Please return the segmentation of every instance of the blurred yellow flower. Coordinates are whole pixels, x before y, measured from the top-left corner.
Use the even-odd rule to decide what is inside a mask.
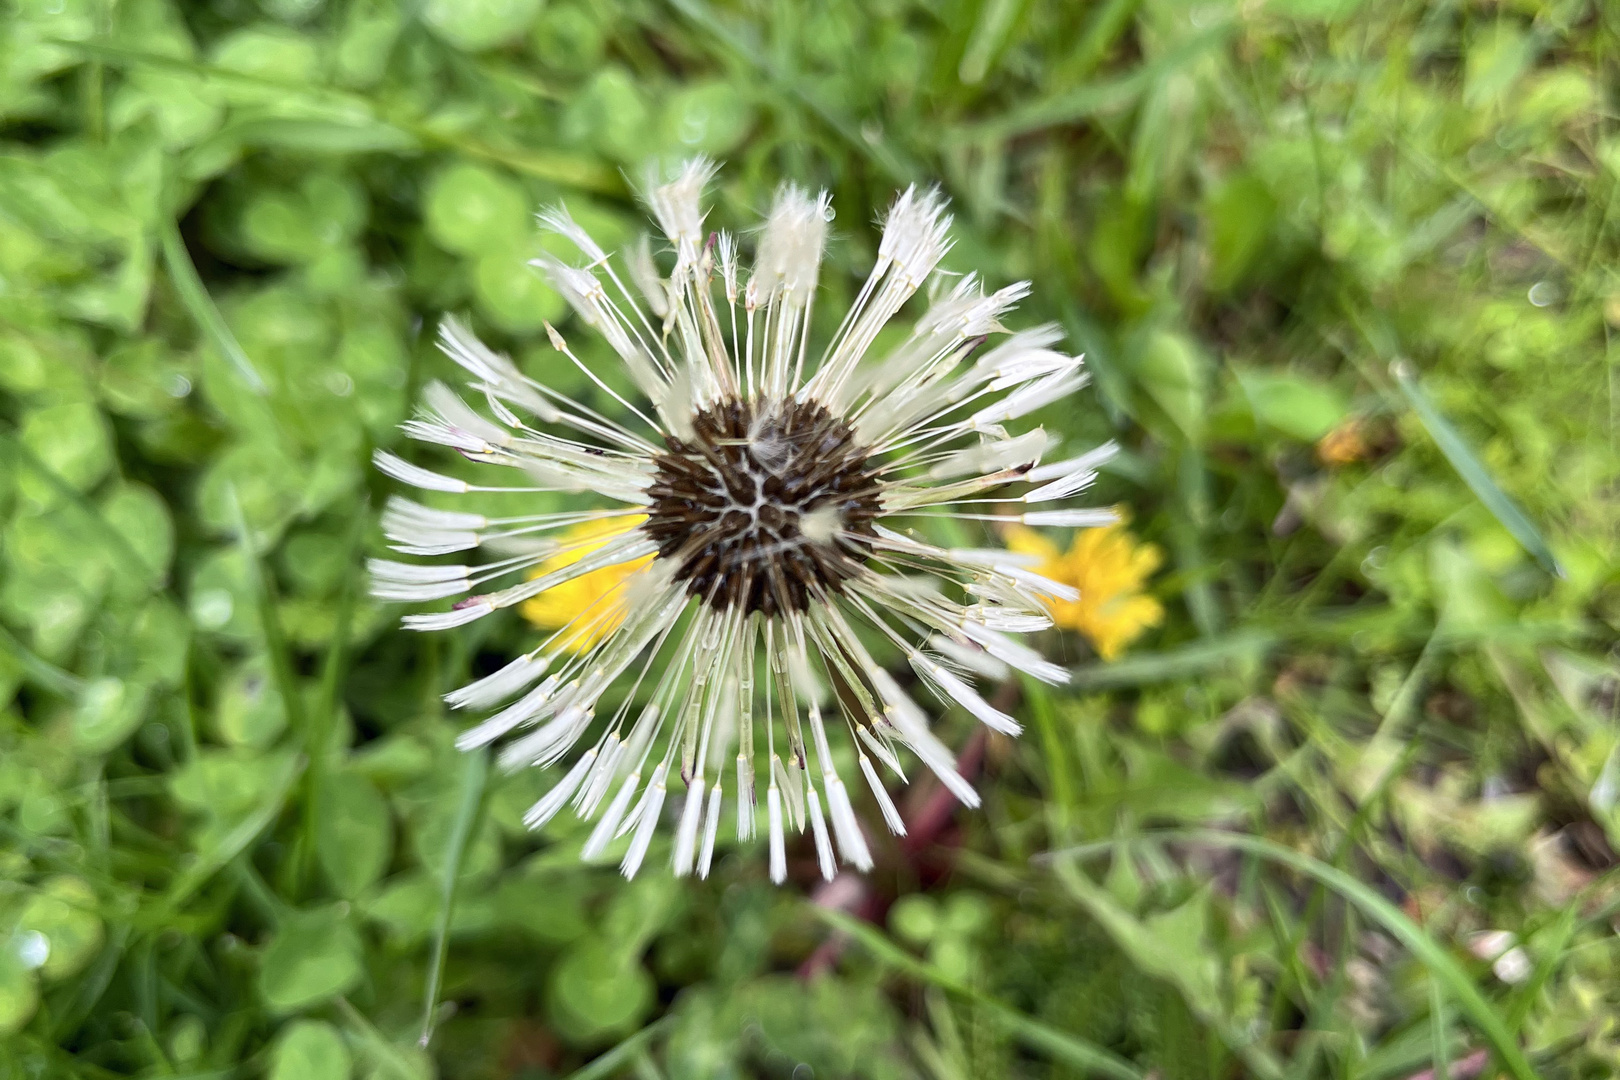
[[[564,647],[570,652],[582,654],[619,627],[623,620],[624,584],[628,578],[652,561],[655,556],[649,555],[636,560],[610,565],[557,585],[521,604],[520,614],[534,625],[547,630],[564,628],[584,615]],[[531,579],[574,564],[612,539],[646,521],[645,515],[628,515],[577,524],[560,535],[566,549],[544,561],[527,575]]]
[[[1156,545],[1140,543],[1122,522],[1110,526],[1078,531],[1069,552],[1063,553],[1045,536],[1029,528],[1015,526],[1007,533],[1007,546],[1012,551],[1041,557],[1037,573],[1080,590],[1078,601],[1048,600],[1054,624],[1077,631],[1087,637],[1103,660],[1114,660],[1133,639],[1163,620],[1164,611],[1158,600],[1141,592],[1144,582],[1160,565],[1163,557]]]

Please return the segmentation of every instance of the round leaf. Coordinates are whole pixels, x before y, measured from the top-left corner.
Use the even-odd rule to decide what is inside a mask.
[[[64,875],[50,879],[29,898],[18,920],[18,932],[41,934],[48,945],[39,972],[44,979],[54,981],[76,973],[94,957],[103,939],[102,921],[96,913],[97,899],[90,887],[79,878]]]
[[[392,848],[392,826],[387,802],[370,781],[359,775],[345,774],[333,778],[323,789],[319,799],[316,830],[316,851],[325,873],[341,895],[353,897],[380,878],[388,864]]]
[[[625,959],[620,952],[594,936],[572,947],[553,970],[549,1010],[553,1024],[562,1035],[577,1043],[595,1043],[609,1040],[636,1027],[652,1006],[656,990],[652,978],[637,961]]]
[[[422,11],[422,18],[438,37],[464,51],[480,51],[512,41],[523,34],[533,22],[540,9],[542,0],[428,0]]]
[[[258,987],[265,1001],[276,1011],[291,1012],[322,1002],[353,988],[362,979],[362,944],[354,928],[346,921],[348,905],[339,905],[287,915],[263,955]]]
[[[268,1080],[344,1080],[350,1075],[352,1064],[350,1053],[339,1032],[331,1024],[313,1020],[298,1020],[282,1028],[272,1051]]]
[[[530,235],[533,231],[528,197],[517,183],[493,170],[473,164],[457,163],[446,168],[435,177],[427,194],[425,205],[426,229],[434,241],[447,250],[467,254],[510,248],[514,237]]]

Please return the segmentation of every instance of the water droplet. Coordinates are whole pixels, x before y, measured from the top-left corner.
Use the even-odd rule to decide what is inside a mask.
[[[163,389],[173,398],[183,398],[189,395],[193,388],[191,381],[187,376],[178,372],[171,372],[163,378]]]
[[[1531,304],[1539,308],[1548,306],[1556,302],[1559,298],[1559,291],[1555,284],[1546,280],[1541,280],[1531,286],[1528,292],[1528,298]]]
[[[35,930],[26,930],[18,933],[15,939],[15,952],[21,964],[29,970],[36,970],[45,964],[50,954],[50,942],[44,934]]]
[[[209,589],[201,592],[194,599],[192,605],[192,614],[197,624],[205,629],[214,630],[225,626],[231,619],[234,609],[234,602],[230,593],[223,589]]]
[[[326,381],[328,389],[335,395],[339,397],[346,397],[353,393],[354,387],[353,379],[346,372],[336,371],[328,374]]]

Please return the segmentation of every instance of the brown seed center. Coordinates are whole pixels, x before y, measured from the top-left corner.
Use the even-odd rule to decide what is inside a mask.
[[[866,447],[857,444],[851,426],[816,402],[753,402],[732,399],[696,414],[690,441],[666,437],[667,452],[655,456],[656,471],[644,531],[661,544],[657,556],[678,561],[676,579],[688,581],[688,591],[718,609],[733,607],[767,614],[806,610],[811,597],[836,593],[869,557],[873,520],[880,514],[879,489]]]

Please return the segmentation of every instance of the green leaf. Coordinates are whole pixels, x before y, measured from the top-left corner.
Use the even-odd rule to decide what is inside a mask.
[[[72,488],[82,492],[87,490],[106,475],[113,464],[112,443],[104,421],[95,406],[86,401],[44,407],[28,412],[19,425],[19,440],[49,470]],[[24,492],[37,491],[36,501],[50,503],[49,488],[31,473],[25,473]]]
[[[536,231],[531,221],[529,200],[518,184],[494,169],[459,161],[440,171],[432,180],[424,201],[425,225],[428,235],[445,250],[475,256],[486,251],[502,251],[512,247],[516,239],[533,235]]]
[[[542,0],[427,0],[421,11],[421,18],[436,35],[455,47],[470,52],[481,51],[512,41],[525,33],[541,9]]]
[[[324,871],[338,893],[346,897],[355,897],[380,878],[387,867],[392,851],[392,824],[387,802],[370,781],[358,774],[335,774],[324,784],[318,799],[315,833],[317,855]]]
[[[286,1025],[278,1035],[270,1057],[269,1080],[347,1080],[351,1070],[351,1054],[340,1033],[331,1024],[315,1020],[299,1020]]]
[[[1222,183],[1211,195],[1205,209],[1209,224],[1209,248],[1211,261],[1208,283],[1212,290],[1224,291],[1240,283],[1263,250],[1272,230],[1277,213],[1276,203],[1264,182],[1251,173],[1239,172]]]
[[[1219,958],[1209,949],[1207,921],[1208,892],[1197,893],[1172,910],[1139,920],[1119,906],[1107,890],[1092,883],[1085,875],[1063,866],[1059,871],[1064,884],[1138,968],[1175,986],[1198,1015],[1209,1021],[1218,1021],[1223,1014]]]
[[[199,775],[193,769],[202,769],[205,761],[229,760],[228,754],[200,755],[170,782],[176,799],[197,809],[214,811],[216,794],[220,801],[241,800],[252,807],[236,818],[224,816],[201,835],[199,849],[194,859],[182,869],[170,886],[162,903],[171,910],[187,899],[259,836],[280,813],[288,793],[305,767],[305,760],[291,752],[283,751],[239,761],[237,772],[207,770]],[[240,792],[240,780],[254,783],[260,790],[244,801]]]
[[[157,493],[143,484],[123,483],[101,502],[101,513],[111,527],[126,539],[129,548],[137,554],[150,570],[149,576],[142,584],[150,586],[160,585],[166,579],[174,548],[174,527],[168,507]]]
[[[685,154],[700,153],[716,155],[731,151],[744,139],[753,123],[752,109],[733,85],[722,81],[689,84],[668,97],[663,106],[661,124],[665,141],[670,148]]]
[[[286,729],[286,710],[280,693],[269,671],[268,662],[260,657],[236,667],[220,686],[214,721],[218,736],[232,746],[267,747]]]
[[[1183,334],[1169,330],[1157,330],[1150,334],[1137,361],[1136,378],[1149,397],[1159,406],[1190,443],[1201,442],[1207,409],[1207,361],[1198,347]]]
[[[146,697],[145,688],[112,676],[104,676],[88,683],[80,695],[72,716],[73,741],[76,749],[85,754],[107,753],[122,743],[139,727],[145,715]]]
[[[258,981],[259,993],[270,1007],[279,1012],[291,1012],[324,1002],[355,987],[363,976],[363,948],[358,934],[347,918],[348,904],[336,905],[292,913],[284,918],[263,954]]]
[[[76,974],[95,956],[103,941],[103,923],[97,912],[99,905],[95,893],[84,880],[70,875],[61,875],[47,880],[29,898],[17,919],[16,933],[38,933],[47,941],[48,951],[38,972],[46,981],[57,981]]]
[[[1564,576],[1562,568],[1537,528],[1525,513],[1498,485],[1461,434],[1437,408],[1424,390],[1407,361],[1397,361],[1390,367],[1403,394],[1443,454],[1475,495],[1508,531],[1548,572],[1560,577]]]
[[[527,265],[528,253],[520,250],[501,249],[478,258],[474,274],[474,281],[479,311],[501,329],[517,334],[537,332],[546,321],[557,322],[567,309],[564,299],[542,279],[536,269]]]
[[[633,1030],[650,1011],[657,995],[653,979],[635,958],[627,959],[615,945],[593,936],[571,947],[552,969],[548,998],[548,1014],[559,1033],[575,1043],[594,1044],[613,1039]]]
[[[1294,438],[1308,442],[1315,442],[1332,430],[1346,415],[1347,405],[1342,396],[1330,386],[1291,374],[1239,370],[1237,375],[1257,421]]]
[[[39,995],[35,973],[19,953],[18,945],[22,943],[15,939],[0,943],[0,1036],[8,1036],[20,1030],[33,1016],[38,1006]]]

